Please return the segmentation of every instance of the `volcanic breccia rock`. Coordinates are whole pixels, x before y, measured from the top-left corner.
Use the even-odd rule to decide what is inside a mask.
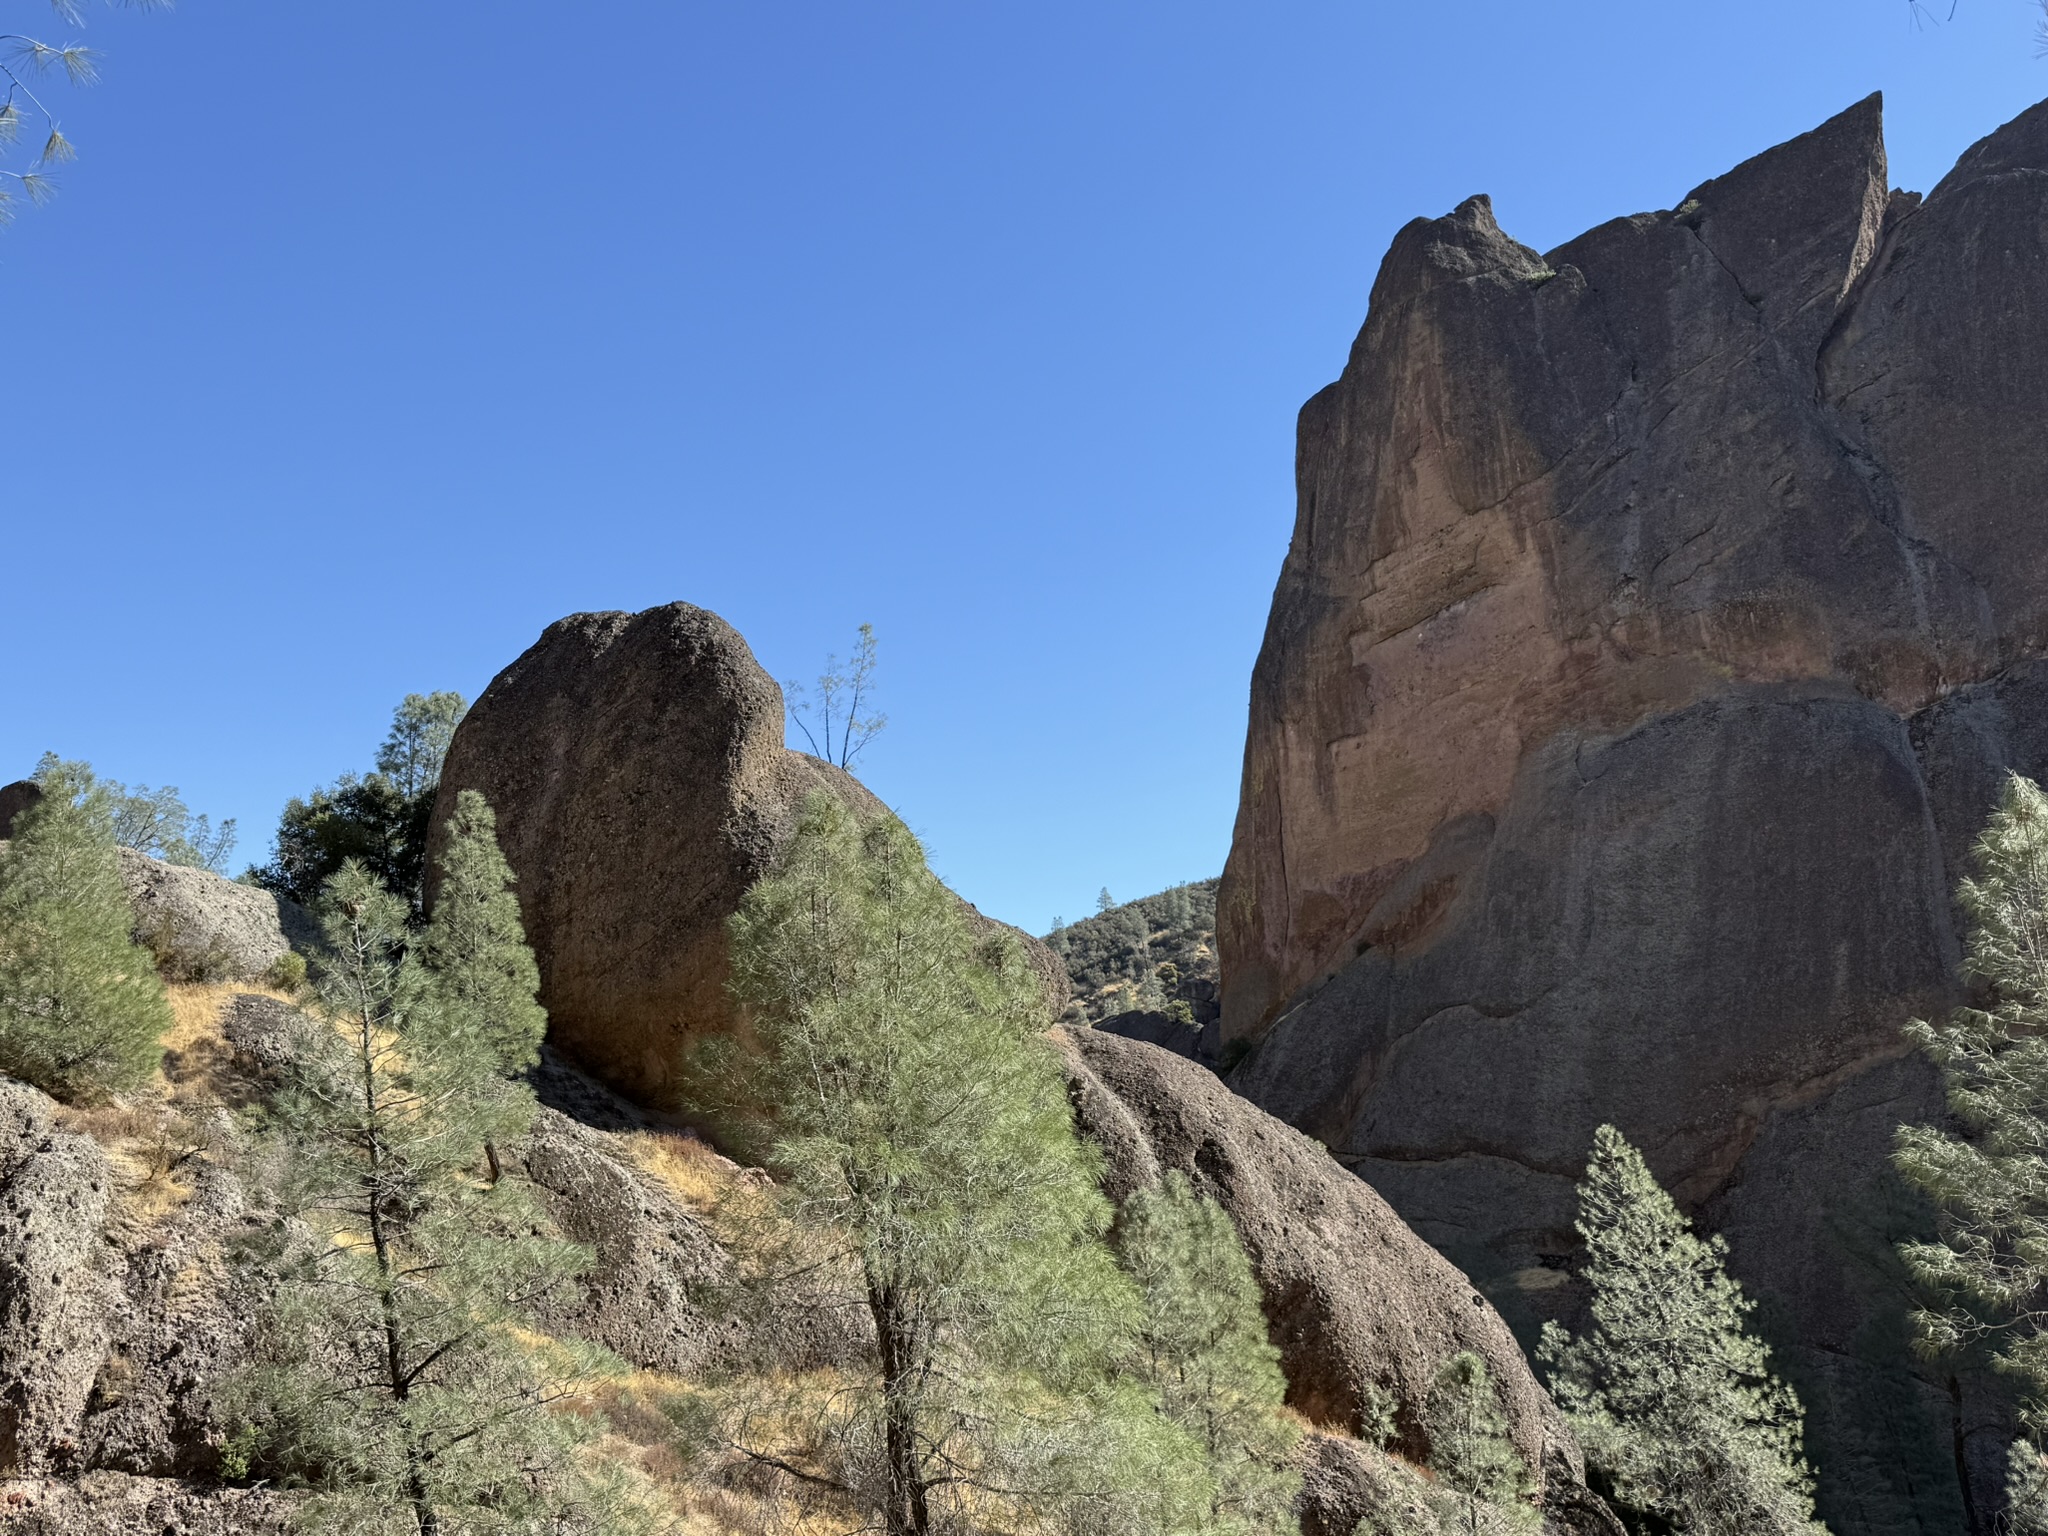
[[[1993,1473],[1997,1414],[1905,1373],[1903,1297],[1890,1246],[1918,1218],[1884,1171],[1893,1127],[1941,1113],[1932,1069],[1908,1055],[1898,1026],[1954,1002],[1960,937],[1950,894],[2004,770],[2048,770],[2048,103],[1973,147],[1927,198],[1890,190],[1877,97],[1687,194],[1673,211],[1617,219],[1543,255],[1503,234],[1485,197],[1399,232],[1345,370],[1300,413],[1297,521],[1254,676],[1240,810],[1218,909],[1226,1039],[1251,1047],[1233,1085],[1326,1143],[1480,1283],[1527,1337],[1541,1316],[1571,1312],[1572,1186],[1599,1123],[1618,1124],[1687,1207],[1724,1234],[1785,1367],[1807,1397],[1824,1503],[1837,1531],[1962,1529],[1956,1454]]]

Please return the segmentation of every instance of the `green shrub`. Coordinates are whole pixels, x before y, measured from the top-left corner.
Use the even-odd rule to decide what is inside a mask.
[[[294,951],[286,951],[273,962],[266,973],[265,980],[277,990],[294,995],[304,986],[307,978],[307,962],[304,956]]]

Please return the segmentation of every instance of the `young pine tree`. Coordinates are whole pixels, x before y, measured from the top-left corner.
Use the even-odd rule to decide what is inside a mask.
[[[417,963],[403,956],[406,907],[354,862],[331,880],[321,913],[328,950],[317,981],[326,1019],[300,1021],[285,1082],[273,1097],[266,1149],[281,1214],[272,1238],[282,1283],[267,1328],[267,1363],[241,1376],[224,1400],[242,1426],[231,1448],[269,1473],[316,1490],[308,1514],[316,1528],[432,1535],[630,1530],[627,1514],[594,1489],[577,1456],[582,1421],[553,1411],[596,1357],[520,1332],[534,1303],[587,1266],[586,1251],[539,1235],[546,1223],[514,1181],[486,1184],[476,1176],[481,1144],[519,1134],[534,1113],[531,1094],[511,1085],[480,1093],[496,1066],[467,1027],[449,1024]]]
[[[1928,1195],[1942,1216],[1937,1241],[1902,1244],[1901,1255],[1930,1300],[1916,1316],[1921,1347],[1933,1355],[1986,1345],[1994,1366],[2015,1380],[2028,1439],[2013,1447],[2014,1490],[2047,1529],[2048,1510],[2037,1447],[2048,1431],[2048,1122],[2048,915],[2048,794],[2016,773],[2008,776],[2000,802],[1972,850],[1978,875],[1959,884],[1958,900],[1971,922],[1963,969],[1988,989],[1987,1008],[1958,1008],[1945,1023],[1910,1022],[1906,1032],[1943,1070],[1950,1105],[1965,1135],[1929,1126],[1903,1126],[1896,1136],[1895,1163],[1905,1178]]]
[[[444,1029],[469,1037],[500,1075],[511,1076],[537,1063],[547,1015],[537,1000],[540,973],[525,939],[511,871],[495,838],[495,816],[480,792],[462,789],[447,827],[447,841],[438,865],[439,883],[429,923],[415,945]],[[496,1142],[485,1143],[492,1180],[502,1176]]]
[[[1554,1322],[1545,1325],[1540,1356],[1550,1371],[1552,1391],[1579,1433],[1590,1464],[1606,1475],[1622,1504],[1664,1518],[1692,1536],[1823,1536],[1813,1517],[1810,1474],[1801,1456],[1802,1409],[1792,1389],[1770,1373],[1768,1346],[1745,1330],[1753,1305],[1725,1270],[1726,1243],[1699,1239],[1634,1150],[1613,1126],[1601,1126],[1580,1192],[1578,1231],[1587,1245],[1585,1276],[1592,1289],[1590,1328],[1576,1340]]]
[[[1257,1281],[1230,1217],[1217,1203],[1196,1193],[1184,1173],[1173,1169],[1158,1187],[1134,1194],[1121,1216],[1121,1257],[1145,1298],[1135,1349],[1136,1372],[1158,1392],[1164,1412],[1199,1444],[1207,1464],[1207,1498],[1188,1530],[1222,1536],[1247,1536],[1284,1529],[1301,1483],[1291,1459],[1301,1430],[1282,1408],[1286,1386],[1277,1350],[1269,1341]]]
[[[966,1519],[1001,1530],[1019,1522],[1081,1530],[1167,1526],[1200,1497],[1198,1457],[1141,1390],[1112,1376],[1138,1314],[1138,1295],[1102,1240],[1111,1213],[1097,1186],[1099,1162],[1076,1138],[1038,985],[1014,945],[979,943],[902,823],[884,814],[864,825],[834,798],[809,800],[782,869],[754,887],[731,922],[732,978],[759,1050],[713,1044],[696,1059],[698,1089],[741,1135],[751,1121],[769,1164],[785,1176],[789,1216],[838,1250],[837,1265],[813,1267],[873,1324],[873,1353],[833,1390],[807,1434],[838,1449],[805,1475],[838,1481],[890,1536],[923,1536]],[[769,1460],[773,1450],[741,1441],[742,1450]]]
[[[86,765],[46,759],[37,771],[43,798],[17,818],[13,837],[0,854],[0,1069],[66,1100],[91,1102],[147,1081],[162,1058],[161,1038],[172,1022],[167,997],[148,952],[131,941],[132,912],[119,872],[109,806]]]
[[[1451,1356],[1440,1369],[1424,1406],[1430,1443],[1429,1466],[1436,1478],[1433,1499],[1440,1529],[1461,1536],[1498,1536],[1541,1530],[1541,1516],[1527,1500],[1532,1484],[1526,1464],[1514,1446],[1484,1360],[1466,1350]]]

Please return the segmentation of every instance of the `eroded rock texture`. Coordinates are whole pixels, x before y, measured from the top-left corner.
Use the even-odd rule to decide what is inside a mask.
[[[539,963],[552,1040],[615,1085],[646,1103],[672,1108],[683,1049],[692,1038],[731,1026],[725,924],[752,883],[771,868],[805,798],[816,789],[836,794],[864,815],[882,810],[880,802],[841,768],[784,748],[784,697],[735,630],[707,610],[678,603],[637,613],[585,613],[560,620],[493,681],[459,726],[443,770],[435,818],[437,839],[461,789],[479,789],[497,812],[499,840],[515,874],[525,930]],[[1068,995],[1064,968],[1044,946],[1019,934],[1056,1012]]]
[[[1542,256],[1500,232],[1483,197],[1400,232],[1345,371],[1301,413],[1298,518],[1254,680],[1242,799],[1219,909],[1226,1039],[1253,1045],[1233,1084],[1325,1142],[1469,1273],[1522,1333],[1571,1307],[1572,1187],[1597,1124],[1617,1123],[1686,1205],[1721,1231],[1809,1408],[1826,1514],[1839,1533],[1967,1529],[1956,1460],[1990,1467],[1999,1409],[1904,1361],[1903,1296],[1889,1244],[1922,1218],[1884,1172],[1892,1127],[1940,1113],[1932,1072],[1903,1053],[1899,1022],[1954,1001],[1958,937],[1949,894],[2004,768],[2048,773],[2048,436],[2048,103],[1976,146],[1926,199],[1889,190],[1876,98],[1691,192],[1674,211],[1618,219]]]
[[[1106,1193],[1118,1204],[1176,1168],[1231,1215],[1249,1255],[1288,1384],[1288,1404],[1338,1441],[1366,1431],[1372,1397],[1382,1394],[1394,1407],[1395,1450],[1419,1466],[1431,1455],[1423,1408],[1436,1374],[1449,1357],[1466,1349],[1486,1360],[1517,1448],[1537,1478],[1552,1528],[1598,1536],[1618,1531],[1604,1505],[1586,1491],[1579,1447],[1497,1311],[1452,1264],[1413,1233],[1374,1191],[1344,1171],[1322,1146],[1229,1091],[1211,1072],[1156,1045],[1081,1027],[1060,1035],[1078,1128],[1104,1152]],[[1393,1496],[1370,1476],[1335,1510],[1386,1505]],[[1370,1468],[1381,1458],[1360,1446],[1344,1464]],[[1348,1533],[1364,1509],[1323,1522]],[[1315,1524],[1308,1516],[1332,1501],[1311,1499],[1304,1509],[1305,1529]]]

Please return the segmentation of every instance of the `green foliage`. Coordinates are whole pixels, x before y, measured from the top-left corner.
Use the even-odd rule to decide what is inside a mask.
[[[46,758],[37,772],[43,798],[20,814],[0,860],[0,1069],[66,1100],[93,1101],[142,1084],[162,1060],[161,1039],[172,1023],[168,1000],[149,953],[131,940],[132,911],[119,874],[109,801],[85,765]]]
[[[446,829],[448,838],[437,870],[439,878],[432,917],[416,944],[445,1025],[477,1040],[501,1073],[516,1073],[537,1064],[547,1016],[537,1000],[540,973],[523,933],[519,907],[511,888],[514,878],[495,837],[495,815],[479,791],[462,790]]]
[[[19,196],[38,206],[56,195],[53,167],[75,160],[75,149],[32,83],[57,74],[73,87],[89,86],[98,80],[99,52],[75,41],[57,45],[19,34],[9,35],[4,56],[0,56],[0,155],[16,145],[31,125],[40,150],[24,171],[0,167],[0,225],[10,222]],[[83,0],[52,0],[52,8],[67,25],[83,24],[86,8]],[[124,0],[138,9],[167,8],[171,0]]]
[[[535,1110],[530,1091],[496,1080],[496,1058],[441,1010],[432,981],[405,952],[406,909],[361,866],[350,862],[332,880],[320,908],[327,949],[316,980],[326,1019],[298,1021],[285,1080],[272,1099],[258,1163],[279,1215],[261,1247],[281,1278],[276,1302],[263,1324],[262,1364],[236,1377],[220,1398],[243,1466],[313,1492],[307,1522],[317,1529],[443,1533],[628,1530],[619,1493],[593,1484],[577,1451],[589,1433],[582,1417],[551,1411],[574,1394],[578,1379],[608,1364],[600,1354],[520,1332],[536,1303],[588,1266],[587,1251],[541,1235],[547,1223],[520,1183],[480,1183],[474,1166],[482,1143],[521,1134]]]
[[[836,654],[829,655],[812,692],[793,679],[783,683],[788,717],[804,737],[812,755],[848,769],[866,746],[887,726],[887,717],[871,710],[876,662],[876,638],[871,624],[861,623],[852,656],[844,664]]]
[[[1668,1520],[1698,1536],[1819,1536],[1812,1514],[1811,1477],[1800,1453],[1802,1410],[1794,1392],[1770,1372],[1768,1347],[1745,1330],[1753,1304],[1725,1271],[1726,1243],[1698,1238],[1632,1146],[1611,1126],[1600,1127],[1580,1194],[1578,1230],[1587,1247],[1585,1275],[1592,1292],[1590,1328],[1576,1339],[1555,1323],[1545,1324],[1540,1356],[1550,1371],[1552,1390],[1580,1436],[1589,1464],[1604,1473],[1623,1504]]]
[[[272,986],[288,994],[297,992],[305,985],[308,973],[307,958],[296,952],[288,951],[276,959],[266,973],[265,979]]]
[[[116,844],[172,863],[224,873],[236,839],[236,821],[230,817],[215,829],[206,815],[194,815],[183,801],[175,785],[154,789],[139,784],[132,790],[117,781],[101,779],[96,782],[106,796]],[[57,762],[53,755],[46,755],[38,771]]]
[[[2007,1505],[2006,1528],[2009,1536],[2048,1536],[2048,1468],[2039,1449],[2026,1439],[2014,1441],[2010,1448],[2006,1486]]]
[[[363,866],[387,889],[402,896],[415,911],[421,899],[432,797],[405,798],[394,782],[380,774],[363,775],[344,774],[334,785],[313,790],[307,797],[290,799],[281,815],[271,862],[248,872],[255,884],[303,905],[314,906],[324,885],[349,861]]]
[[[1541,1531],[1541,1517],[1529,1500],[1532,1484],[1528,1469],[1513,1444],[1485,1362],[1475,1353],[1461,1352],[1450,1357],[1440,1369],[1426,1401],[1425,1419],[1430,1441],[1429,1468],[1437,1476],[1431,1499],[1441,1529],[1467,1536]]]
[[[1218,1204],[1197,1194],[1183,1172],[1172,1170],[1158,1188],[1133,1194],[1122,1212],[1120,1245],[1125,1266],[1139,1284],[1145,1302],[1134,1354],[1136,1371],[1158,1394],[1165,1413],[1203,1448],[1208,1474],[1206,1509],[1188,1529],[1225,1536],[1246,1536],[1284,1529],[1302,1478],[1290,1463],[1301,1431],[1283,1409],[1286,1386],[1277,1350],[1269,1341],[1256,1278],[1230,1218]]]
[[[1902,1244],[1901,1257],[1930,1300],[1915,1316],[1921,1348],[1933,1354],[1986,1346],[1994,1366],[2011,1376],[2020,1390],[2022,1416],[2034,1433],[2048,1432],[2048,1334],[2041,1325],[2048,1302],[2048,1037],[2041,1032],[2048,1019],[2048,795],[2019,775],[2009,775],[2001,799],[1973,850],[1978,875],[1958,887],[1958,900],[1971,921],[1964,970],[1987,986],[1986,1008],[1958,1008],[1943,1025],[1913,1020],[1906,1032],[1943,1070],[1950,1107],[1966,1133],[1959,1136],[1932,1126],[1903,1126],[1896,1135],[1895,1162],[1904,1177],[1932,1200],[1942,1216],[1938,1241]]]
[[[811,1410],[807,1440],[832,1447],[822,1474],[871,1507],[890,1536],[920,1536],[966,1517],[999,1528],[1028,1517],[1064,1530],[1169,1529],[1202,1495],[1196,1451],[1155,1409],[1150,1395],[1113,1373],[1137,1320],[1139,1295],[1102,1240],[1111,1213],[1098,1188],[1099,1158],[1076,1138],[1038,987],[1014,942],[976,940],[907,829],[886,814],[865,825],[829,796],[810,799],[782,869],[752,889],[731,924],[733,989],[748,1015],[759,1050],[716,1042],[700,1051],[692,1069],[699,1101],[760,1148],[786,1179],[785,1213],[828,1250],[810,1264],[811,1279],[873,1322],[874,1352]],[[750,1415],[735,1434],[743,1452],[774,1454],[748,1440],[762,1416]]]
[[[378,770],[366,775],[345,772],[335,783],[288,802],[281,816],[270,863],[247,870],[243,879],[303,905],[314,905],[327,881],[349,860],[357,861],[408,904],[414,923],[422,917],[428,840],[442,761],[466,705],[458,693],[440,692],[408,695],[395,711],[392,727],[377,755]]]
[[[1215,906],[1218,881],[1212,880],[1177,887],[1118,906],[1105,888],[1099,896],[1097,915],[1067,925],[1056,924],[1045,940],[1066,964],[1077,1000],[1070,1014],[1094,1021],[1137,1006],[1174,1013],[1192,1026],[1195,1019],[1182,994],[1188,983],[1217,981],[1218,971],[1214,949]]]
[[[395,711],[392,726],[376,757],[376,770],[391,781],[408,801],[432,792],[438,785],[442,766],[458,725],[467,709],[467,702],[459,692],[437,691],[426,695],[408,694]]]

